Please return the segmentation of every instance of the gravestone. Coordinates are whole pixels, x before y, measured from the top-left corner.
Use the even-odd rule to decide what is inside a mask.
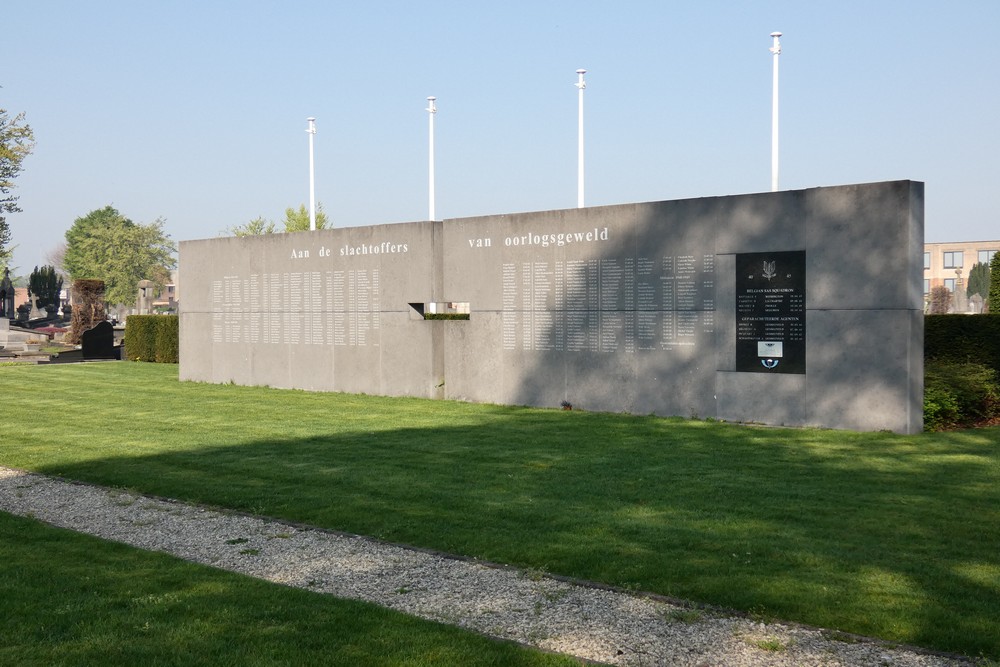
[[[137,313],[141,315],[147,315],[152,313],[152,303],[154,295],[154,290],[155,284],[149,280],[141,280],[138,284],[138,289],[136,305]]]
[[[84,359],[120,359],[120,349],[114,346],[114,329],[110,322],[104,321],[81,334],[82,355]]]
[[[9,268],[4,268],[4,278],[0,282],[0,319],[13,319],[15,315],[15,308],[14,304],[15,294],[15,289],[10,278]]]

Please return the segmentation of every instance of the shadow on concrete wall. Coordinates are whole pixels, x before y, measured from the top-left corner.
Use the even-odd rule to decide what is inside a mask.
[[[922,307],[920,274],[923,226],[922,184],[900,182],[589,209],[578,212],[580,226],[592,225],[604,215],[615,233],[629,234],[627,245],[610,247],[599,259],[712,254],[715,258],[714,331],[700,333],[693,347],[654,351],[588,353],[560,351],[559,339],[566,331],[554,328],[544,333],[556,350],[519,353],[517,362],[526,366],[508,396],[509,403],[554,407],[566,401],[587,409],[719,418],[780,424],[807,424],[866,430],[920,431],[922,420]],[[806,250],[807,372],[805,376],[735,372],[735,254],[788,250]],[[634,312],[618,311],[623,318],[636,317]],[[533,214],[524,214],[519,222],[530,221]],[[574,212],[561,212],[572,221]]]

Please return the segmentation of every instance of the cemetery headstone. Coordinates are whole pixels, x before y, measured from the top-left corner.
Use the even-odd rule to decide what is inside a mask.
[[[14,301],[15,289],[10,278],[9,268],[4,268],[4,278],[0,282],[0,318],[11,319],[15,316],[15,310]]]
[[[155,284],[149,280],[141,280],[138,284],[138,289],[136,307],[138,314],[143,315],[151,314],[152,310],[152,304]]]
[[[92,328],[86,331],[81,335],[82,355],[84,359],[119,359],[120,349],[114,346],[114,329],[110,322],[102,321]]]

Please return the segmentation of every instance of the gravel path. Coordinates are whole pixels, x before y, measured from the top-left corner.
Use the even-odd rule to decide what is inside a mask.
[[[533,572],[480,563],[267,519],[220,512],[176,502],[60,480],[0,467],[0,510],[141,548],[169,553],[183,559],[287,585],[343,597],[364,600],[413,615],[460,626],[495,637],[613,665],[728,666],[824,666],[951,667],[973,663],[812,628],[780,624],[766,624],[621,592],[568,582]]]

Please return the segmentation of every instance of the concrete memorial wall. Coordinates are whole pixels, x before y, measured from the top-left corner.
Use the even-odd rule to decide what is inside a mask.
[[[923,184],[899,182],[329,230],[315,232],[181,242],[180,269],[185,292],[181,312],[181,379],[556,407],[566,401],[578,409],[706,417],[759,423],[916,432],[922,428],[923,350],[922,288]],[[425,303],[468,303],[468,321],[425,321],[420,313]]]

